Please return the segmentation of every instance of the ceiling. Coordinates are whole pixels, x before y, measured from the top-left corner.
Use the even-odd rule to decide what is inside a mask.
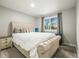
[[[33,16],[42,16],[54,13],[55,12],[56,12],[70,8],[74,7],[76,4],[76,0],[0,0],[0,5],[14,10],[25,13],[26,14]]]

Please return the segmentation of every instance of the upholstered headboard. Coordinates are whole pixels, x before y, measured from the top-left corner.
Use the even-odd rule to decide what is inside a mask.
[[[12,33],[21,33],[28,32],[32,32],[34,25],[35,24],[25,22],[19,21],[12,21]]]

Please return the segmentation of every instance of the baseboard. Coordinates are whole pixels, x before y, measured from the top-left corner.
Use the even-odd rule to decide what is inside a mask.
[[[76,48],[76,45],[72,44],[65,43],[61,43],[63,44],[61,45],[68,46]]]

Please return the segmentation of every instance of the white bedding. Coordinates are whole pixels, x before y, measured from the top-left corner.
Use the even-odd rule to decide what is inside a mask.
[[[45,33],[35,32],[32,32],[28,33],[19,33],[13,34],[13,40],[11,40],[22,47],[22,48],[28,50],[26,51],[30,51],[30,57],[35,57],[33,58],[38,57],[37,50],[38,45],[42,42],[47,40],[55,36],[55,34],[53,33]]]

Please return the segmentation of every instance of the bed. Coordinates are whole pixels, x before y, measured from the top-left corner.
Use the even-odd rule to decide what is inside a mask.
[[[61,38],[61,36],[57,35],[53,34],[55,33],[51,33],[37,32],[31,32],[32,29],[31,29],[33,26],[34,25],[30,26],[30,30],[28,30],[29,26],[25,26],[25,24],[23,23],[25,27],[24,28],[21,24],[21,27],[17,22],[18,26],[17,25],[16,30],[18,27],[22,28],[18,31],[15,31],[14,29],[16,25],[13,23],[12,24],[12,28],[13,30],[12,31],[18,32],[16,33],[12,33],[13,39],[12,38],[13,44],[25,57],[30,58],[48,58],[53,56],[58,48],[59,48],[59,41]],[[17,33],[19,32],[24,32],[22,33]],[[25,29],[27,30],[24,30]]]

